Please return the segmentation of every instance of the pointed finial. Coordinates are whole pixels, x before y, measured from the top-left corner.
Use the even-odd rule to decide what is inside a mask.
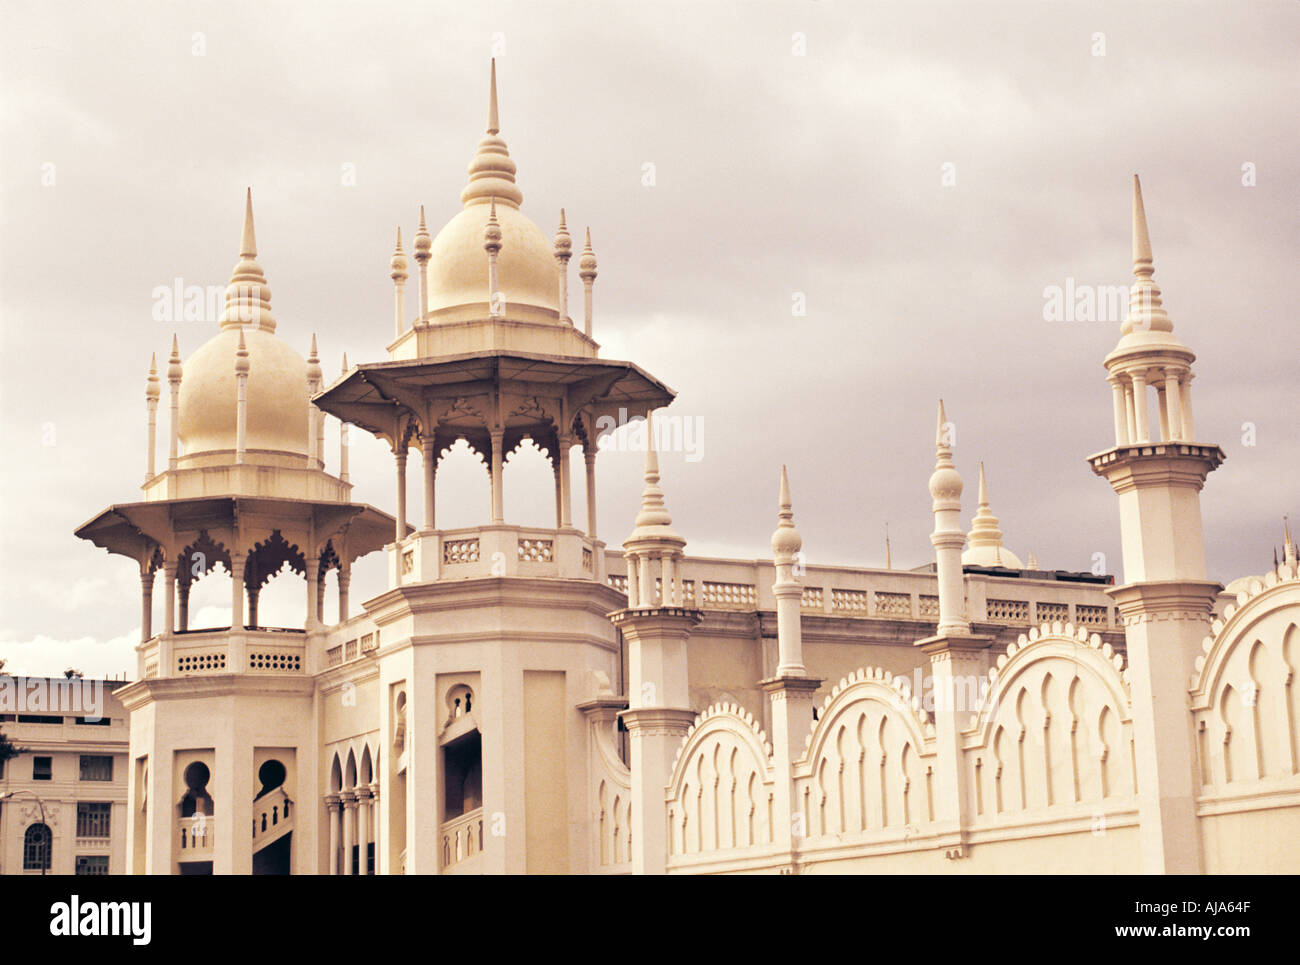
[[[1037,570],[1039,565],[1034,550],[1030,549],[1028,559],[1028,568],[1032,570]]]
[[[1162,292],[1153,279],[1154,268],[1146,216],[1138,175],[1134,173],[1132,208],[1132,239],[1134,283],[1130,289],[1129,308],[1121,330],[1126,335],[1134,331],[1150,331],[1171,332],[1173,327],[1168,315],[1162,306]]]
[[[502,247],[502,231],[497,219],[495,197],[490,200],[489,214],[484,232],[484,249],[491,253],[499,252]]]
[[[889,525],[887,521],[885,524],[885,538],[886,560],[886,568],[892,570],[892,554],[890,537],[889,532]]]
[[[562,207],[560,216],[560,220],[554,242],[555,254],[556,259],[564,263],[568,261],[572,253],[572,240],[566,224],[565,211]]]
[[[942,458],[946,458],[948,464],[951,464],[951,447],[950,426],[943,401],[941,398],[938,403],[938,409],[936,435],[936,446],[937,454]]]
[[[991,511],[987,481],[983,462],[981,461],[978,506],[968,537],[969,546],[962,556],[962,564],[1019,568],[1022,564],[1017,556],[1004,548],[998,519]]]
[[[948,420],[943,400],[939,399],[936,435],[936,466],[929,483],[934,510],[959,510],[963,483],[953,463],[951,448],[951,425]]]
[[[246,204],[242,234],[240,255],[244,258],[255,258],[257,254],[254,226],[254,221],[251,197],[251,186],[246,191]]]
[[[408,277],[408,262],[402,247],[400,225],[397,230],[396,245],[390,261],[390,276],[395,283],[403,281]]]
[[[348,360],[346,352],[342,352],[341,374],[345,374],[349,371],[349,367]]]
[[[416,260],[422,264],[430,258],[431,240],[426,224],[425,209],[421,204],[419,223],[413,247]]]
[[[146,395],[147,399],[152,400],[157,400],[160,396],[160,382],[157,371],[156,357],[156,353],[152,353],[148,376],[147,378]]]
[[[1289,566],[1294,566],[1297,562],[1297,549],[1289,529],[1289,516],[1284,516],[1284,531],[1283,560]]]
[[[586,227],[585,242],[579,261],[579,275],[585,281],[595,280],[597,273],[597,261],[592,246],[590,228]]]
[[[985,470],[983,461],[981,460],[980,465],[978,503],[982,507],[987,507],[989,504],[989,500]]]
[[[182,368],[179,350],[178,335],[174,332],[171,353],[169,358],[168,375],[169,382],[178,382],[182,377]]]
[[[636,518],[636,530],[641,530],[646,527],[671,527],[671,517],[666,508],[663,491],[660,486],[660,472],[651,411],[646,418],[646,450],[644,462],[644,486],[642,497],[641,509]]]
[[[792,501],[790,492],[787,467],[782,465],[778,503],[778,525],[771,538],[771,544],[775,562],[779,565],[788,565],[794,562],[796,555],[802,550],[802,540],[793,521]]]
[[[498,134],[500,129],[498,114],[498,107],[497,86],[495,64],[495,58],[492,58],[490,72],[490,94],[487,133],[493,135]]]
[[[308,362],[318,361],[317,335],[313,332]]]

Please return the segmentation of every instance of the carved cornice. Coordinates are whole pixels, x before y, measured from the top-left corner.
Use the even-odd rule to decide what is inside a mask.
[[[649,707],[624,710],[621,715],[632,738],[659,736],[682,737],[688,732],[697,715],[692,710],[681,708]]]

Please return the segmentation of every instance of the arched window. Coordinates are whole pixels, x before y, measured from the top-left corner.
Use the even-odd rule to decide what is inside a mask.
[[[42,823],[37,823],[28,827],[24,835],[23,870],[49,870],[51,866],[52,838],[52,833],[49,827]]]

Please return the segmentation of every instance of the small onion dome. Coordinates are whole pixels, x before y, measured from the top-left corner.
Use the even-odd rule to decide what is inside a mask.
[[[156,361],[156,352],[151,356],[151,360],[146,387],[146,398],[151,401],[157,401],[160,396],[160,387]]]
[[[414,251],[417,261],[423,261],[429,258],[431,247],[431,239],[427,229],[424,206],[421,204],[419,224],[414,244]]]
[[[564,209],[562,207],[559,226],[555,238],[555,258],[562,263],[568,261],[572,254],[572,239],[566,225]]]
[[[179,353],[178,336],[174,334],[171,354],[169,358],[168,373],[168,379],[172,382],[179,382],[182,378],[182,367],[181,358]]]
[[[497,219],[495,198],[491,198],[489,213],[484,230],[484,249],[491,253],[499,252],[502,248],[502,230]]]
[[[323,373],[319,362],[316,335],[313,334],[311,343],[310,352],[307,361],[307,378],[309,383],[316,386],[320,385],[323,377]]]
[[[239,331],[239,338],[235,354],[236,358],[235,365],[236,374],[246,376],[250,371],[249,353],[246,344],[242,327]]]
[[[937,509],[958,509],[963,488],[963,482],[952,461],[950,445],[946,432],[947,422],[946,413],[942,400],[939,400],[938,423],[936,437],[936,468],[929,481],[929,489]]]

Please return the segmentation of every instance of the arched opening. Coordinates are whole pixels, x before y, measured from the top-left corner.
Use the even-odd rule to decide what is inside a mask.
[[[436,498],[436,525],[440,530],[468,528],[481,525],[490,518],[490,477],[489,464],[482,454],[472,449],[465,439],[457,441],[443,454],[438,463],[435,488]]]
[[[444,802],[444,820],[450,820],[482,806],[481,738],[479,732],[475,730],[450,743],[443,749],[445,797]]]
[[[180,803],[182,819],[199,814],[210,816],[214,814],[214,802],[206,787],[210,777],[209,767],[201,761],[195,761],[186,767],[183,776],[187,790]]]
[[[524,439],[507,457],[503,469],[504,516],[513,525],[552,529],[557,527],[556,470],[550,453],[545,453],[532,439]]]
[[[27,828],[24,835],[23,858],[23,867],[25,871],[32,870],[47,871],[51,869],[52,851],[52,831],[45,823],[34,823]]]
[[[279,760],[271,759],[262,764],[258,772],[258,777],[261,787],[254,800],[260,798],[282,786],[287,776],[287,770]]]
[[[330,792],[336,794],[342,789],[342,771],[340,761],[337,753],[334,753],[330,774]]]

